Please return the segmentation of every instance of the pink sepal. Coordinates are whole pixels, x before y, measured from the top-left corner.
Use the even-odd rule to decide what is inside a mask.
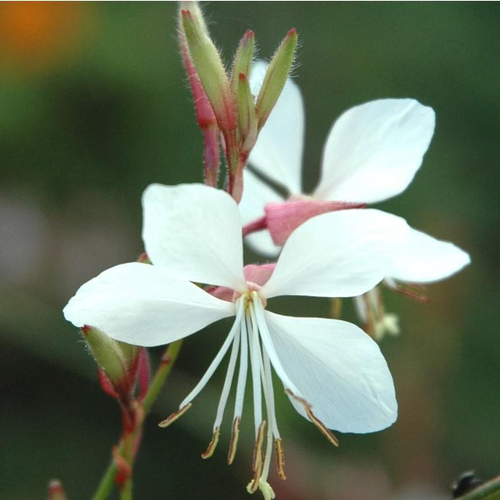
[[[118,394],[113,385],[102,369],[98,369],[98,377],[101,388],[105,393],[114,398],[117,399],[119,398]]]
[[[274,243],[279,246],[283,245],[294,230],[307,220],[315,216],[326,213],[344,209],[365,208],[366,204],[331,201],[304,200],[292,201],[271,203],[265,206],[265,211],[267,222],[267,226]]]
[[[277,264],[275,263],[262,264],[264,265],[251,264],[244,267],[244,275],[247,281],[254,283],[262,287],[270,278]]]

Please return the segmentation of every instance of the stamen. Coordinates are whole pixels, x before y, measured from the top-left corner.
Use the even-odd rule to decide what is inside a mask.
[[[179,406],[182,407],[192,401],[202,390],[208,382],[220,364],[223,358],[227,352],[233,341],[237,331],[239,330],[243,315],[243,300],[239,300],[237,303],[238,308],[235,321],[226,339],[221,348],[200,381]]]
[[[241,323],[241,347],[240,362],[235,402],[235,407],[230,446],[227,461],[230,466],[234,460],[236,454],[239,435],[239,428],[241,420],[247,376],[248,368],[248,342],[246,321],[244,318]]]
[[[293,393],[301,397],[301,393],[291,381],[287,375],[280,361],[271,338],[265,319],[263,312],[264,312],[262,304],[256,292],[253,293],[255,308],[256,318],[260,335],[266,351],[277,374],[285,386],[289,388]]]
[[[233,463],[236,453],[239,436],[240,418],[236,417],[233,422],[229,450],[227,460],[228,465],[231,465]]]
[[[271,368],[271,364],[266,350],[264,350],[263,356],[264,372],[263,376],[266,384],[267,391],[269,395],[269,406],[272,411],[270,413],[270,423],[272,428],[273,434],[276,438],[280,438],[280,434],[277,426],[277,422],[275,410],[274,390],[273,388]]]
[[[215,427],[212,439],[207,448],[207,450],[200,456],[204,459],[209,459],[213,454],[215,450],[219,440],[220,431],[220,427]]]
[[[232,382],[234,375],[240,341],[240,331],[238,331],[234,340],[230,358],[222,391],[217,411],[216,418],[214,425],[214,430],[216,428],[220,428],[223,418],[224,411],[226,406]]]
[[[235,407],[234,418],[241,418],[242,414],[247,376],[248,368],[248,341],[246,320],[244,318],[241,323],[241,347],[240,362],[237,386],[235,402]]]
[[[274,393],[272,383],[272,377],[269,357],[264,348],[263,353],[263,357],[261,367],[267,413],[270,423],[268,431],[268,437],[263,470],[261,481],[266,481],[269,473],[273,444],[273,435],[277,438],[279,438],[279,432],[277,426],[274,399]]]
[[[277,463],[277,467],[279,478],[282,480],[286,480],[286,477],[284,469],[285,460],[284,457],[284,452],[283,443],[281,438],[277,438],[279,439],[275,439],[275,446]]]
[[[252,467],[254,471],[254,477],[247,487],[247,491],[250,493],[254,493],[259,487],[259,483],[262,473],[263,469],[264,459],[262,448],[265,433],[266,421],[262,421],[259,427],[255,444]]]
[[[252,468],[254,472],[259,469],[257,468],[262,465],[262,448],[264,437],[265,430],[266,426],[266,422],[264,419],[259,426],[255,443],[254,452],[253,457]]]
[[[252,321],[250,321],[250,327],[248,331],[249,335],[250,354],[252,371],[253,398],[254,400],[254,417],[256,438],[257,438],[260,424],[261,426],[262,419],[262,395],[261,378],[259,354],[257,353],[260,351],[258,333],[256,324]],[[251,303],[249,309],[253,311],[253,306]],[[245,320],[249,321],[248,315]]]
[[[306,401],[302,398],[297,396],[291,391],[289,389],[285,389],[285,392],[292,397],[303,406],[309,419],[313,422],[322,434],[335,446],[339,446],[339,442],[335,435],[315,416],[311,409],[311,405]]]
[[[178,411],[173,413],[168,417],[157,425],[159,425],[159,427],[166,428],[182,416],[192,407],[192,403],[188,403],[188,404],[184,406]]]

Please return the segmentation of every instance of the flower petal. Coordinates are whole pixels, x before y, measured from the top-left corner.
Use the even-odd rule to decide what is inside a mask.
[[[438,240],[420,231],[410,229],[402,243],[397,249],[393,264],[388,276],[397,280],[415,283],[429,283],[441,280],[450,276],[459,271],[470,262],[470,255],[451,243]]]
[[[275,182],[281,185],[293,194],[301,193],[301,167],[304,138],[304,110],[302,98],[299,88],[292,80],[288,78],[281,95],[272,111],[270,116],[260,133],[255,146],[250,154],[249,161],[251,165]],[[257,94],[263,81],[268,64],[260,61],[253,66],[250,81],[253,93]]]
[[[409,229],[404,219],[378,210],[370,209],[352,209],[323,214],[308,220],[293,232],[285,244],[272,275],[260,292],[268,298],[281,295],[306,295],[326,297],[348,297],[360,295],[371,289],[385,277],[390,265],[390,251],[393,244],[401,240]]]
[[[268,203],[282,202],[283,198],[273,189],[263,182],[253,173],[247,169],[244,170],[244,187],[242,199],[239,205],[242,220],[244,225],[248,224],[264,216],[265,215],[264,208]],[[270,258],[274,258],[278,255],[281,248],[273,243],[271,236],[267,230],[262,230],[245,236],[245,241],[250,247],[254,251],[259,254]]]
[[[434,131],[435,115],[432,108],[424,106],[412,99],[384,99],[370,102],[353,108],[344,113],[334,124],[326,143],[323,158],[321,180],[314,195],[318,199],[327,199],[341,201],[372,203],[390,198],[404,191],[421,165],[423,156],[428,148]]]
[[[279,315],[265,311],[265,316],[277,354],[287,374],[311,406],[313,413],[327,428],[344,432],[365,433],[379,431],[391,425],[397,419],[397,406],[393,381],[386,362],[377,345],[368,335],[355,325],[344,321],[330,319],[308,318],[294,318]],[[307,417],[302,405],[290,398],[297,411],[303,416]]]
[[[199,184],[188,184],[176,186],[168,186],[153,184],[146,189],[143,196],[143,235],[146,251],[154,265],[160,266],[171,273],[194,282],[225,286],[240,290],[244,288],[245,282],[243,275],[242,227],[238,208],[234,200],[226,193],[220,190]]]
[[[162,268],[146,264],[136,263],[129,263],[116,266],[105,271],[82,286],[64,309],[64,317],[76,326],[90,325],[100,329],[116,340],[142,346],[152,346],[166,344],[187,336],[220,319],[234,315],[234,304],[217,299],[188,281],[173,277]]]

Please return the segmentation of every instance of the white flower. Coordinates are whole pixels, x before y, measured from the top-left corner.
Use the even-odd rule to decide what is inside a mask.
[[[268,498],[273,498],[267,479],[273,442],[276,446],[280,475],[284,478],[281,441],[275,413],[271,366],[279,377],[293,405],[301,415],[314,422],[329,440],[336,444],[336,439],[328,429],[359,433],[374,432],[390,426],[396,419],[397,407],[391,375],[376,343],[355,325],[339,320],[282,316],[265,310],[268,300],[281,295],[308,295],[322,297],[349,297],[359,295],[373,288],[386,274],[388,262],[386,256],[389,245],[409,229],[402,219],[376,210],[335,212],[316,217],[301,226],[287,241],[275,266],[243,266],[241,220],[237,205],[227,193],[201,185],[183,185],[175,187],[151,185],[143,195],[144,220],[143,237],[146,250],[153,264],[129,263],[111,268],[82,286],[64,309],[65,318],[78,327],[88,324],[103,330],[114,339],[142,346],[153,346],[169,343],[192,334],[220,319],[235,315],[235,321],[220,350],[199,383],[164,424],[169,423],[185,412],[210,378],[227,352],[232,350],[215,421],[213,439],[204,457],[210,456],[215,449],[226,403],[239,359],[232,436],[229,463],[234,457],[243,405],[248,366],[252,372],[256,445],[253,465],[254,477],[248,488],[252,493],[259,487]],[[218,298],[193,283],[221,286],[219,296],[231,296],[231,301]],[[266,420],[262,413],[263,402],[266,409]]]
[[[276,257],[284,241],[297,226],[312,216],[341,208],[386,200],[403,192],[412,180],[421,164],[434,132],[435,118],[433,110],[412,99],[386,99],[374,101],[352,108],[340,116],[331,129],[324,148],[320,181],[311,195],[302,193],[301,167],[304,139],[304,109],[299,87],[289,79],[277,104],[262,131],[249,159],[250,166],[287,192],[286,199],[246,168],[244,178],[245,188],[240,208],[244,225],[266,215],[269,230],[248,234],[247,240],[251,247],[263,256]],[[431,283],[448,277],[457,272],[470,262],[469,255],[451,243],[438,240],[417,230],[411,230],[392,250],[392,265],[388,273],[389,282]],[[260,84],[266,65],[261,62],[256,64],[251,80],[254,90]]]

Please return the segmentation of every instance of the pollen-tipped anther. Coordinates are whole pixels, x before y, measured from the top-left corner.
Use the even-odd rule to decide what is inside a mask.
[[[288,388],[284,391],[303,406],[307,416],[311,421],[326,438],[335,446],[339,446],[339,442],[335,435],[324,425],[324,423],[315,416],[311,409],[311,405],[306,401],[304,399],[297,396],[291,391]]]
[[[220,427],[216,427],[213,432],[213,436],[211,441],[208,446],[207,449],[201,456],[203,459],[207,459],[211,457],[213,454],[217,446],[219,440],[220,432]]]
[[[178,411],[173,413],[168,417],[157,425],[159,425],[159,427],[166,428],[182,416],[192,407],[192,403],[189,403],[184,406]]]
[[[255,444],[252,468],[253,466],[254,476],[252,480],[247,487],[247,491],[252,494],[259,488],[259,482],[262,475],[264,463],[264,459],[263,446],[265,434],[266,421],[262,421],[258,429]]]
[[[233,422],[230,443],[227,460],[228,465],[231,465],[233,462],[236,454],[239,436],[239,428],[241,419],[238,417],[236,417]]]
[[[285,460],[284,457],[284,452],[283,443],[281,438],[277,438],[276,440],[275,438],[275,447],[276,453],[277,467],[278,475],[281,480],[286,480],[286,477],[284,469]]]
[[[254,472],[258,470],[259,464],[262,465],[263,459],[262,454],[263,456],[262,449],[266,425],[266,421],[262,421],[258,429],[255,444],[253,458],[252,467]]]

